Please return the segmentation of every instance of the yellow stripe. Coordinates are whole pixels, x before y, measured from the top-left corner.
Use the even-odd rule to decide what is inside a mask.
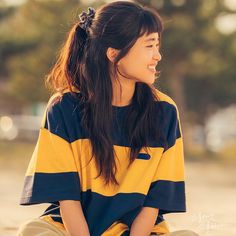
[[[27,176],[32,175],[36,172],[47,173],[51,173],[70,172],[77,171],[77,169],[74,158],[70,143],[56,135],[51,133],[47,129],[41,128],[39,134],[39,138],[34,151],[26,173]]]
[[[50,215],[44,215],[46,216],[41,216],[40,218],[55,226],[60,229],[66,231],[66,230],[63,224],[59,222],[54,221],[51,217]]]
[[[165,220],[159,223],[160,224],[155,225],[152,231],[152,233],[164,234],[169,233],[170,233],[169,227]]]
[[[120,235],[124,232],[130,228],[125,224],[118,221],[114,222],[102,235],[103,236]],[[170,232],[169,227],[165,220],[154,226],[151,232],[154,233],[163,234],[168,233]]]
[[[81,180],[82,192],[92,188],[94,192],[96,192],[106,196],[112,196],[118,193],[133,193],[135,192],[140,193],[147,194],[149,185],[148,187],[147,183],[151,183],[154,174],[162,154],[164,148],[149,148],[148,152],[152,157],[148,160],[136,159],[132,164],[129,171],[127,171],[128,161],[130,148],[114,145],[114,149],[118,156],[115,159],[117,166],[117,172],[116,179],[121,183],[119,187],[113,186],[104,186],[103,180],[100,175],[100,177],[96,179],[95,178],[98,174],[95,164],[95,160],[93,158],[89,164],[88,163],[91,157],[91,144],[89,139],[82,139],[72,142],[72,148],[75,156],[79,156],[80,160],[76,159],[76,164],[79,169],[79,173],[81,173]],[[147,153],[143,148],[140,152]],[[80,150],[80,153],[77,151]]]
[[[86,191],[89,189],[93,189],[93,191],[106,196],[112,196],[118,193],[138,193],[147,194],[149,186],[146,184],[160,179],[164,180],[179,181],[184,180],[184,176],[182,142],[181,138],[177,139],[175,145],[166,151],[162,157],[163,148],[148,148],[148,153],[151,157],[149,160],[137,159],[131,164],[129,171],[127,171],[130,148],[114,145],[115,154],[117,152],[116,163],[118,168],[116,177],[121,186],[104,186],[103,178],[100,177],[96,179],[95,178],[98,174],[94,159],[93,158],[89,164],[88,162],[91,157],[91,143],[89,139],[79,139],[70,144],[63,139],[51,133],[46,129],[40,129],[40,137],[35,149],[28,168],[26,175],[32,175],[36,172],[47,173],[58,173],[78,171],[80,178],[82,191]],[[147,153],[143,148],[140,153]],[[77,153],[79,149],[81,153]],[[158,167],[160,161],[160,166]]]
[[[165,151],[158,167],[153,181],[161,180],[178,181],[183,181],[184,179],[184,160],[183,147],[182,138],[178,138],[176,141],[175,145]]]
[[[127,225],[123,223],[117,221],[113,223],[102,235],[103,236],[120,235],[124,232],[129,229]]]
[[[93,192],[96,192],[106,196],[112,196],[118,193],[131,193],[135,192],[140,193],[147,194],[149,186],[145,183],[151,183],[154,174],[162,154],[164,148],[148,148],[148,154],[152,157],[148,160],[136,159],[132,164],[129,171],[127,171],[129,154],[130,148],[118,146],[114,145],[114,149],[118,156],[115,158],[118,170],[116,177],[118,181],[122,183],[120,186],[104,186],[103,178],[101,176],[95,180],[95,176],[99,175],[93,158],[89,164],[88,162],[91,156],[91,143],[89,139],[79,139],[70,144],[65,140],[56,135],[51,133],[46,129],[40,129],[39,138],[34,151],[26,173],[27,176],[33,175],[35,172],[46,173],[60,173],[77,171],[80,177],[82,191],[86,191],[93,188]],[[147,153],[143,148],[140,152]],[[81,153],[77,153],[79,149]],[[147,170],[144,174],[143,170]]]

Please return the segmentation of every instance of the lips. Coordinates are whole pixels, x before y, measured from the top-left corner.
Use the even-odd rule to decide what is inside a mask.
[[[156,72],[156,65],[158,64],[151,64],[153,65],[148,65],[148,67],[147,67],[150,71],[155,72]]]

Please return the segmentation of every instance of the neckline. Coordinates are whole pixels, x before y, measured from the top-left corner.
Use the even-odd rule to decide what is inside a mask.
[[[132,106],[132,101],[130,104],[122,106],[118,106],[112,105],[112,109],[119,110],[123,110],[128,108]],[[74,92],[77,96],[77,93],[79,96],[80,92],[79,90],[75,91],[76,90],[72,91],[73,94]],[[65,90],[64,93],[71,93],[71,91],[67,90]]]
[[[122,106],[118,106],[112,105],[112,108],[115,109],[120,110],[128,108],[132,106],[132,103],[130,103],[130,104]]]

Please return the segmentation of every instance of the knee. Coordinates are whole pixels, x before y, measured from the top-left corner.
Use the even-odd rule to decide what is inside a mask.
[[[29,228],[31,228],[32,222],[31,220],[29,221],[24,222],[19,226],[16,236],[26,236],[30,234],[28,234]]]
[[[50,234],[49,230],[45,226],[39,219],[32,219],[24,222],[20,225],[18,230],[16,236],[23,236],[40,235],[55,235],[54,233]]]
[[[176,232],[178,232],[179,233],[175,235],[177,236],[200,236],[198,234],[191,230],[181,230]]]
[[[187,232],[186,236],[199,236],[197,233],[191,230],[187,230]]]

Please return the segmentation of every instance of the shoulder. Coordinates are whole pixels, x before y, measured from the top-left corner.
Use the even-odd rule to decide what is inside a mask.
[[[173,126],[174,126],[174,124],[178,126],[179,133],[182,133],[180,125],[180,115],[177,104],[176,103],[172,97],[161,91],[157,89],[155,89],[155,92],[159,100],[157,103],[161,106],[163,113],[164,120],[168,125]]]
[[[76,104],[81,100],[81,95],[79,91],[74,89],[71,91],[68,89],[67,89],[62,92],[57,92],[52,95],[49,99],[47,104],[47,108],[48,110],[55,109],[61,109],[66,111],[67,110],[73,109]]]
[[[79,92],[71,92],[68,90],[66,90],[62,92],[57,92],[53,94],[49,97],[43,117],[42,123],[41,124],[43,128],[47,122],[58,122],[62,120],[67,120],[71,121],[73,114],[77,107],[78,103],[80,99]]]
[[[157,89],[153,90],[155,91],[155,95],[157,96],[159,104],[160,103],[161,103],[163,108],[169,110],[175,111],[178,117],[179,117],[179,112],[178,107],[176,103],[172,97],[161,91]]]
[[[170,96],[163,92],[157,89],[155,89],[155,93],[157,96],[160,102],[165,102],[173,106],[177,109],[177,106],[175,101]]]
[[[169,137],[169,142],[174,142],[172,141],[176,138],[182,137],[182,133],[180,121],[180,116],[178,108],[176,103],[173,98],[172,98],[168,95],[164,93],[159,90],[155,89],[156,94],[158,99],[159,99],[158,103],[161,104],[164,112],[164,123],[167,124],[169,134],[165,134]]]

